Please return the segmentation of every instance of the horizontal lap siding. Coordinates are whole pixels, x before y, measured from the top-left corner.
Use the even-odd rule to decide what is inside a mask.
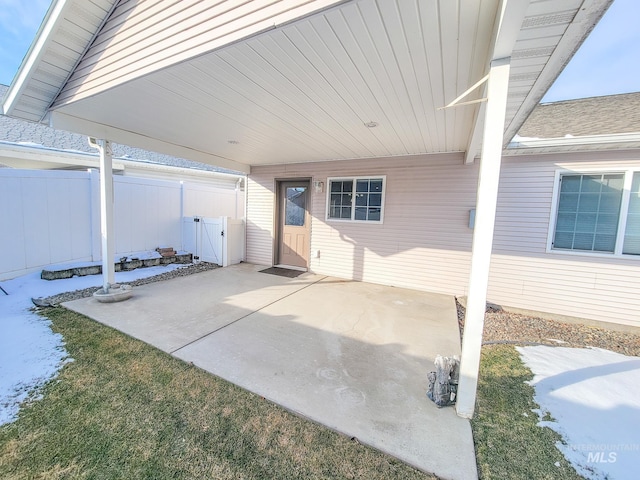
[[[320,258],[311,258],[311,270],[320,274],[457,295],[466,294],[468,278],[472,231],[467,226],[469,209],[474,208],[477,177],[477,167],[463,167],[455,156],[435,156],[254,167],[249,181],[248,228],[248,261],[270,265],[273,259],[273,203],[276,178],[308,177],[325,182],[325,192],[311,194],[312,232],[311,252],[320,251]],[[606,258],[545,252],[556,170],[619,169],[640,166],[640,153],[604,153],[508,158],[503,161],[488,297],[490,301],[512,307],[612,322],[640,325],[640,302],[637,292],[640,287],[640,258]],[[384,224],[380,225],[329,222],[325,221],[327,194],[327,177],[369,176],[387,175]]]
[[[311,258],[311,270],[317,273],[383,284],[447,293],[465,293],[467,282],[472,231],[468,227],[468,215],[475,202],[477,171],[475,166],[463,166],[461,156],[456,154],[415,157],[316,163],[283,166],[253,167],[249,181],[247,247],[248,261],[258,263],[271,263],[273,256],[273,203],[275,178],[312,178],[325,184],[324,193],[311,193],[312,235],[310,252],[320,251],[320,258]],[[386,187],[383,225],[326,221],[327,177],[371,176],[386,175]]]
[[[273,260],[273,219],[275,188],[274,176],[267,174],[261,175],[251,175],[248,180],[247,207],[246,255],[248,263],[271,265]]]
[[[489,301],[508,306],[551,313],[640,326],[640,297],[636,294],[640,289],[640,258],[601,258],[588,255],[570,255],[559,253],[546,253],[546,249],[556,169],[565,169],[578,172],[595,169],[616,170],[631,167],[640,167],[640,153],[602,153],[538,156],[537,157],[509,158],[503,161],[488,295]]]
[[[257,0],[250,2],[235,0],[223,2],[216,0],[195,1],[191,0],[150,0],[143,2],[135,0],[125,0],[120,2],[81,61],[56,101],[56,105],[61,105],[95,94],[133,79],[190,59],[301,16],[304,16],[337,3],[337,0]]]

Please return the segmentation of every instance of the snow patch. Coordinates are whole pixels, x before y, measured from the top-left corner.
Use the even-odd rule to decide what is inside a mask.
[[[49,281],[40,279],[40,273],[36,272],[0,283],[7,295],[0,291],[0,425],[14,421],[17,417],[20,405],[27,400],[39,398],[39,389],[56,375],[65,363],[71,361],[65,349],[62,336],[51,331],[51,322],[34,311],[31,298],[45,297],[95,286],[97,290],[101,285],[101,275],[96,275]],[[172,271],[183,267],[186,265],[170,264],[165,266],[159,266],[115,273],[116,282],[124,283]]]
[[[547,426],[560,434],[564,440],[555,445],[580,474],[588,479],[628,480],[635,479],[640,468],[640,367],[640,358],[627,356],[599,348],[580,349],[564,347],[531,346],[517,348],[525,365],[532,370],[534,377],[530,383],[535,389],[535,400],[539,405],[540,426]],[[553,421],[542,420],[547,414],[553,417]]]

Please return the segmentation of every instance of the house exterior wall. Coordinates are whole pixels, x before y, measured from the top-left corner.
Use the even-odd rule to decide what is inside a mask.
[[[311,192],[311,270],[319,274],[456,295],[466,295],[469,277],[472,231],[468,226],[470,208],[474,208],[478,171],[477,166],[463,166],[461,154],[448,154],[397,158],[254,167],[248,181],[247,262],[271,265],[273,261],[274,220],[273,216],[276,179],[295,178],[311,178],[325,183],[324,193]],[[640,168],[640,152],[600,152],[588,154],[545,155],[536,157],[506,157],[503,162],[498,202],[488,300],[502,305],[543,312],[640,326],[640,300],[636,293],[640,287],[640,258],[628,257],[620,258],[550,252],[546,250],[552,206],[556,170],[614,170],[626,167]],[[326,220],[328,177],[373,176],[386,175],[384,222],[380,224],[346,223]]]
[[[488,299],[502,305],[569,316],[640,326],[640,298],[637,294],[640,289],[640,257],[629,256],[619,257],[546,251],[550,219],[555,213],[552,208],[556,170],[587,171],[618,171],[625,168],[640,168],[640,151],[624,152],[602,152],[541,155],[537,157],[508,157],[503,162],[498,202]]]
[[[253,167],[248,184],[247,261],[271,265],[273,258],[274,224],[273,219],[275,179],[296,178],[311,178],[325,183],[324,193],[311,192],[311,270],[317,273],[370,282],[446,293],[457,292],[464,293],[468,279],[472,230],[468,228],[469,210],[474,207],[477,178],[477,166],[463,166],[463,156],[457,154],[396,158],[259,167]],[[370,224],[326,221],[327,178],[332,177],[386,175],[384,222],[380,224]],[[320,250],[320,258],[314,258],[314,252]]]

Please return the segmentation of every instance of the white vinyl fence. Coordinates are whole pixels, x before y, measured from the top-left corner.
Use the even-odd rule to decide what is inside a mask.
[[[0,281],[51,265],[85,261],[97,261],[101,259],[99,189],[99,173],[94,170],[84,172],[70,171],[0,169]],[[233,236],[235,244],[226,246],[227,264],[238,263],[229,260],[244,256],[244,223],[241,219],[244,214],[244,192],[236,188],[235,181],[230,179],[228,189],[203,183],[171,181],[125,176],[114,176],[114,203],[116,254],[122,256],[166,246],[196,254],[183,243],[183,217],[228,217],[226,229],[237,231]]]
[[[183,233],[184,249],[194,254],[194,260],[204,261],[224,266],[236,264],[243,260],[244,254],[244,221],[240,219],[233,219],[228,217],[210,218],[194,216],[183,218]]]

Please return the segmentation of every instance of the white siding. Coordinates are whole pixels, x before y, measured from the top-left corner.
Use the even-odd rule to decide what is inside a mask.
[[[335,4],[339,0],[257,0],[249,2],[242,0],[231,0],[223,2],[216,0],[150,0],[143,2],[136,0],[124,0],[119,3],[67,83],[56,101],[56,106],[97,93],[111,87],[200,55],[281,24]]]
[[[312,233],[311,246],[311,270],[320,274],[457,295],[466,295],[468,278],[472,232],[468,227],[468,211],[475,206],[477,166],[461,166],[461,156],[454,154],[448,156],[440,155],[340,162],[329,162],[253,168],[249,180],[248,203],[247,258],[249,262],[269,265],[273,263],[274,223],[273,216],[275,179],[303,177],[325,182],[325,192],[311,194]],[[531,157],[505,158],[501,178],[488,299],[501,305],[557,314],[640,326],[640,257],[604,258],[591,255],[570,255],[546,252],[546,247],[556,169],[613,169],[640,167],[640,153],[609,152],[605,153],[550,155]],[[327,177],[377,175],[387,175],[384,224],[375,225],[329,222],[325,221]],[[321,257],[313,259],[313,253],[318,250]]]

